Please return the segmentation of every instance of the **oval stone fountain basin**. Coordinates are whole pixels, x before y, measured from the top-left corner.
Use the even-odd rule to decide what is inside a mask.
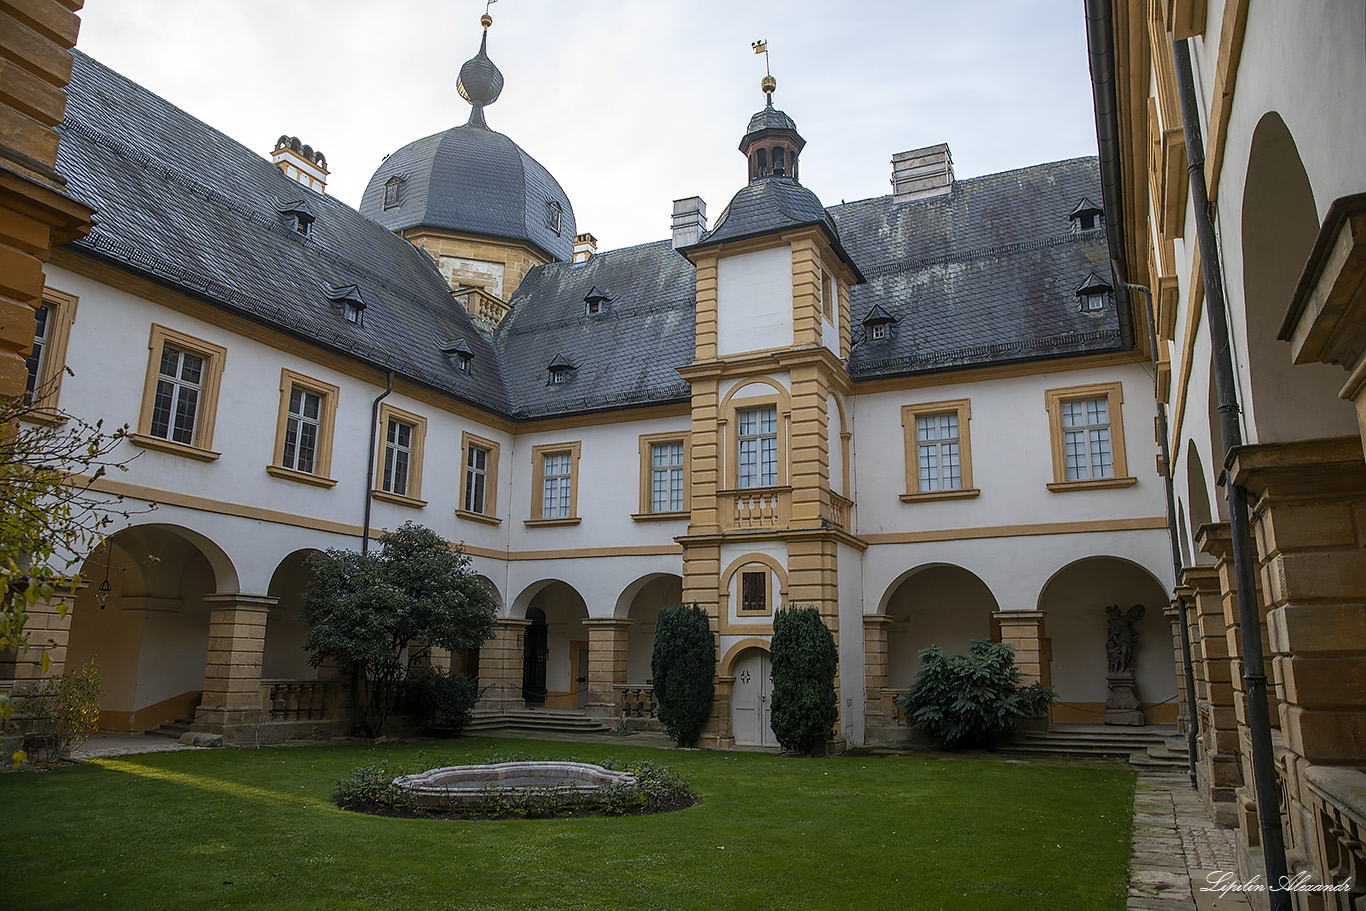
[[[493,764],[446,767],[396,778],[394,784],[406,791],[416,805],[433,808],[476,805],[487,802],[494,795],[523,793],[532,790],[548,794],[560,805],[593,803],[606,785],[635,785],[636,777],[628,772],[613,771],[588,763],[557,761],[526,761]]]

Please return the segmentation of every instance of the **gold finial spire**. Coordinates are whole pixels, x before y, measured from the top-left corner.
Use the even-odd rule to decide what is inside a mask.
[[[481,25],[486,32],[494,22],[489,12],[492,4],[498,0],[486,0],[486,10],[480,19]]]
[[[776,81],[771,74],[769,57],[766,40],[761,39],[751,43],[755,54],[763,54],[765,57],[765,62],[766,74],[761,81],[761,90],[770,97],[768,100],[771,105],[771,95],[776,89]]]

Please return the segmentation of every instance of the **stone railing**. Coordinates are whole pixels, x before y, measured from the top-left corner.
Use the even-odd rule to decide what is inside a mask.
[[[834,527],[847,532],[851,531],[850,519],[853,502],[838,494],[830,492],[830,512],[829,521]]]
[[[648,685],[614,684],[614,689],[619,695],[620,716],[624,718],[655,718],[658,706],[653,693],[653,687]]]
[[[879,692],[879,706],[884,723],[900,726],[906,726],[908,721],[902,710],[897,705],[897,700],[905,694],[905,689],[883,688]]]
[[[292,680],[263,680],[260,685],[262,716],[270,721],[299,720],[325,720],[335,703],[331,693],[331,685],[328,681],[314,680],[310,681]]]
[[[1346,892],[1326,893],[1332,898],[1324,903],[1329,908],[1353,909],[1366,907],[1366,831],[1366,772],[1351,768],[1315,765],[1306,767],[1304,775],[1310,812],[1315,822],[1319,844],[1309,848],[1319,855],[1319,877],[1324,885],[1344,887]]]
[[[789,521],[791,498],[791,487],[718,491],[718,514],[724,530],[774,529],[787,527]]]

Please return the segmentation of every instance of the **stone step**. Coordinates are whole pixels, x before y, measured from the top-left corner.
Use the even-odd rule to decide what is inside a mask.
[[[597,719],[590,718],[582,713],[569,711],[544,711],[521,709],[515,709],[504,712],[478,711],[473,713],[471,721],[464,729],[465,734],[489,733],[507,730],[527,732],[597,734],[610,732],[610,728]]]
[[[184,734],[189,732],[193,717],[180,717],[171,722],[160,725],[158,728],[147,731],[147,734],[168,737],[177,740]]]

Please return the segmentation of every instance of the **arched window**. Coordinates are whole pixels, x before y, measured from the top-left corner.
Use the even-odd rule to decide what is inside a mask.
[[[784,170],[784,153],[782,147],[776,147],[772,150],[773,172],[781,176]]]

